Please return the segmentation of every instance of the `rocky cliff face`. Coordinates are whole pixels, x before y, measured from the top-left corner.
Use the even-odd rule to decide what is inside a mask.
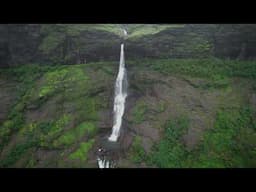
[[[40,31],[40,25],[29,25],[31,24],[25,25],[19,24],[17,25],[8,25],[7,30],[8,47],[9,57],[10,58],[8,64],[12,66],[12,65],[28,63],[32,62],[37,58],[38,54],[37,49],[40,43],[41,38]]]
[[[0,66],[8,66],[31,63],[52,64],[75,64],[84,63],[87,61],[113,60],[118,52],[120,39],[118,35],[102,30],[90,30],[90,27],[78,31],[73,25],[57,25],[27,24],[11,24],[9,25],[0,25],[0,53],[1,57]]]
[[[221,58],[242,59],[251,59],[255,58],[255,53],[254,55],[256,45],[255,42],[256,36],[254,35],[255,25],[210,24],[189,24],[174,28],[168,28],[160,32],[155,34],[142,36],[141,38],[132,38],[128,40],[127,45],[130,50],[137,50],[128,52],[129,58],[139,58],[142,54],[144,57],[165,58],[203,58],[212,56]]]
[[[255,56],[256,47],[255,43],[256,35],[255,36],[256,25],[254,24],[231,24],[227,25],[218,25],[216,29],[216,31],[214,35],[215,39],[215,55],[224,58],[224,57],[242,59],[255,59],[256,54]]]
[[[6,25],[2,24],[0,27],[0,67],[30,63],[53,64],[78,64],[92,61],[111,60],[116,60],[119,56],[119,48],[121,41],[121,30],[119,25],[94,25],[46,24],[10,24]],[[129,37],[126,41],[126,56],[131,59],[142,58],[201,58],[213,56],[222,58],[243,59],[251,59],[255,58],[256,37],[255,33],[256,29],[255,25],[237,25],[198,24],[176,25],[153,25],[132,24],[128,25],[123,25],[129,33]]]

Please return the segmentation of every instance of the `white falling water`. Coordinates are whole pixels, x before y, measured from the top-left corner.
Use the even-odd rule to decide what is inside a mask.
[[[123,28],[124,35],[127,36],[127,31],[124,29]]]
[[[115,87],[114,109],[114,124],[112,129],[112,133],[110,137],[108,138],[110,142],[111,141],[116,142],[118,138],[120,133],[120,129],[122,124],[122,118],[124,113],[125,107],[125,102],[127,95],[127,79],[125,66],[124,55],[124,44],[121,44],[121,49],[120,60],[118,76],[117,77]]]
[[[97,159],[99,168],[109,168],[109,161],[105,160],[106,159],[103,160],[99,158]]]
[[[120,61],[119,66],[119,70],[115,85],[115,90],[114,107],[114,111],[113,109],[114,114],[114,118],[112,130],[112,133],[108,139],[109,141],[116,142],[119,136],[122,123],[122,118],[124,113],[125,107],[125,100],[127,96],[127,78],[125,66],[124,51],[124,44],[121,44]],[[110,168],[110,162],[107,160],[99,158],[97,158],[99,168]],[[123,30],[125,38],[127,36],[127,32],[124,28]],[[101,151],[101,149],[98,150]]]

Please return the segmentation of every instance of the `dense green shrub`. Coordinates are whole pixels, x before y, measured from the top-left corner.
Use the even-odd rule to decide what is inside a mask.
[[[223,110],[219,111],[217,115],[215,124],[213,129],[208,131],[205,135],[201,144],[191,157],[195,160],[187,166],[193,167],[248,167],[255,166],[256,162],[254,158],[251,157],[255,154],[256,141],[255,126],[255,120],[253,120],[252,111],[248,108],[241,108],[240,110],[224,111]]]
[[[96,132],[96,128],[94,124],[90,122],[83,122],[78,126],[68,131],[63,134],[53,142],[53,146],[56,147],[65,146],[69,146],[75,142],[78,141],[85,136],[92,137]]]
[[[186,150],[184,145],[181,141],[181,137],[186,131],[187,130],[189,121],[186,117],[180,117],[180,118],[173,120],[168,121],[166,124],[165,128],[164,137],[159,143],[154,146],[152,151],[147,160],[148,163],[151,164],[156,165],[157,167],[164,168],[179,167],[183,166],[181,164],[186,154]]]
[[[136,136],[134,139],[134,140],[130,149],[129,156],[130,159],[135,163],[140,163],[146,160],[145,157],[146,159],[146,154],[142,146],[142,141],[140,136]]]
[[[79,148],[74,152],[69,155],[69,159],[74,160],[86,161],[88,158],[87,154],[88,154],[89,151],[92,147],[94,143],[94,139],[92,139],[87,142],[83,142],[81,143]]]
[[[139,103],[138,101],[132,112],[134,122],[136,123],[140,123],[144,120],[145,116],[145,114],[148,108],[145,102],[141,101]]]
[[[12,165],[23,156],[25,152],[26,153],[27,150],[36,145],[36,142],[32,141],[28,141],[24,143],[20,143],[14,146],[7,155],[0,163],[0,167],[8,167]]]
[[[256,123],[253,115],[253,111],[249,108],[244,107],[240,109],[220,110],[217,114],[214,126],[211,130],[206,131],[202,140],[195,149],[191,151],[187,151],[185,146],[182,143],[180,139],[188,125],[188,121],[184,119],[181,119],[169,121],[165,130],[164,137],[158,144],[154,146],[151,153],[147,158],[147,163],[150,165],[155,165],[158,167],[200,167],[204,168],[239,167],[256,167],[256,162],[254,157],[256,153]]]
[[[226,60],[215,58],[205,58],[203,59],[155,59],[133,60],[126,60],[127,65],[139,67],[145,67],[167,74],[179,74],[205,78],[212,78],[217,75],[225,77],[239,77],[256,78],[256,61],[244,61],[232,60],[226,59]]]

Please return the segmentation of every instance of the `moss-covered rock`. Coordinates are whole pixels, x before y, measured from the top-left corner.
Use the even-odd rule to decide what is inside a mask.
[[[77,127],[70,130],[66,132],[58,138],[53,142],[53,146],[58,148],[59,147],[67,147],[76,142],[79,142],[81,139],[82,138],[86,136],[90,138],[94,136],[96,132],[96,128],[94,124],[90,122],[84,122],[77,126]]]
[[[69,155],[69,159],[72,160],[86,161],[88,157],[87,155],[89,151],[93,145],[94,143],[94,139],[92,139],[87,142],[83,142],[81,143],[79,148],[74,152]]]

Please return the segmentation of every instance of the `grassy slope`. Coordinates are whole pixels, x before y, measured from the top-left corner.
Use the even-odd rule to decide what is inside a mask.
[[[131,25],[126,25],[128,30],[128,38],[133,38],[133,39],[142,37],[143,36],[148,35],[152,35],[157,33],[163,30],[174,28],[184,27],[183,26],[185,25],[177,24],[171,24],[167,25],[161,24],[163,25],[151,24],[129,24]]]
[[[252,112],[249,108],[243,107],[239,109],[220,110],[217,115],[216,120],[214,124],[214,128],[206,132],[201,142],[194,150],[190,151],[187,150],[181,139],[182,135],[186,132],[189,122],[187,118],[181,117],[177,119],[172,119],[167,122],[165,126],[165,130],[163,138],[160,142],[154,145],[151,152],[146,155],[141,145],[139,137],[136,138],[132,146],[130,153],[130,159],[135,163],[146,162],[150,166],[154,166],[162,168],[185,168],[189,167],[196,168],[207,168],[244,167],[256,167],[255,154],[255,149],[256,133],[255,135],[256,123]]]
[[[96,94],[110,85],[107,84],[112,82],[113,65],[104,64],[104,66],[91,63],[92,65],[54,66],[50,67],[46,66],[30,65],[26,65],[16,68],[1,70],[1,77],[6,76],[22,84],[18,89],[19,97],[9,114],[8,119],[1,124],[0,134],[1,148],[2,152],[0,156],[1,160],[0,167],[27,166],[39,166],[31,159],[38,150],[56,151],[53,157],[49,157],[41,166],[86,166],[87,158],[81,158],[81,155],[69,155],[79,148],[81,142],[81,147],[87,146],[86,149],[81,151],[85,156],[93,145],[92,139],[97,132],[96,124],[98,120],[98,112],[106,107],[106,101]],[[20,159],[25,159],[21,166],[19,163]],[[95,75],[102,78],[91,78]]]
[[[0,70],[1,77],[7,77],[22,84],[18,88],[19,98],[9,113],[8,119],[1,124],[0,138],[2,151],[0,156],[1,160],[1,167],[34,167],[38,166],[47,167],[79,167],[87,166],[88,154],[94,143],[97,130],[98,112],[102,109],[108,108],[106,101],[101,99],[106,96],[96,96],[99,90],[112,86],[114,79],[114,66],[112,62],[104,63],[89,63],[85,65],[59,66],[49,66],[28,65],[10,69]],[[254,156],[255,152],[255,124],[254,111],[244,105],[236,107],[229,107],[228,103],[220,108],[214,124],[214,129],[207,131],[201,143],[192,152],[186,149],[181,140],[181,135],[185,132],[189,122],[183,117],[176,119],[170,119],[164,126],[165,132],[162,140],[152,148],[152,152],[146,155],[141,145],[141,139],[137,136],[130,152],[131,161],[136,163],[145,162],[149,165],[161,167],[246,167],[255,166]],[[143,71],[151,70],[168,75],[176,75],[198,77],[204,80],[203,89],[219,89],[230,86],[232,79],[238,77],[254,81],[256,72],[255,62],[232,61],[228,60],[224,61],[212,58],[203,60],[188,59],[166,60],[154,60],[126,61],[127,65]],[[134,108],[134,114],[135,122],[144,121],[145,105],[141,105]],[[45,157],[40,163],[36,162],[36,154],[41,150],[54,155]],[[255,86],[252,91],[256,90]]]
[[[165,123],[164,127],[163,139],[158,143],[154,145],[151,152],[146,156],[142,146],[140,137],[136,137],[129,153],[130,160],[137,164],[145,163],[149,166],[164,167],[256,167],[256,162],[254,157],[256,146],[256,127],[255,110],[249,105],[246,98],[240,101],[238,98],[241,93],[242,88],[238,86],[247,86],[248,81],[252,83],[251,91],[255,93],[256,63],[251,61],[244,61],[222,60],[212,58],[210,59],[195,59],[151,60],[127,61],[127,65],[135,66],[142,71],[153,70],[161,73],[166,76],[173,75],[183,77],[195,77],[202,80],[200,87],[195,87],[199,90],[213,90],[221,92],[227,90],[232,89],[231,84],[235,78],[240,78],[239,82],[236,86],[240,89],[235,92],[234,99],[225,97],[220,100],[221,104],[217,112],[212,129],[206,131],[200,143],[191,151],[188,150],[182,140],[182,136],[186,133],[190,123],[187,117],[182,116],[177,119],[170,118],[170,120]],[[145,110],[146,104],[144,108],[140,105],[135,105],[134,109],[134,122],[145,118]]]

